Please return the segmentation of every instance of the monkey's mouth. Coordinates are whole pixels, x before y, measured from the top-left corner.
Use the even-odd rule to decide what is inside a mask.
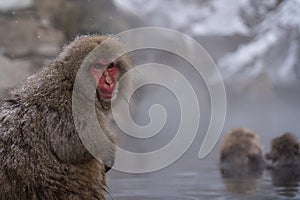
[[[118,83],[115,88],[111,91],[104,91],[99,88],[97,88],[97,95],[99,100],[102,101],[113,101],[116,97],[118,93]]]
[[[114,95],[113,91],[108,91],[110,92],[106,91],[103,91],[99,89],[97,89],[98,96],[102,99],[112,99],[113,95]]]
[[[109,101],[113,100],[115,97],[118,91],[118,83],[117,83],[112,86],[114,87],[107,88],[106,86],[106,89],[101,89],[103,88],[99,85],[98,84],[97,90],[97,94],[100,100]]]

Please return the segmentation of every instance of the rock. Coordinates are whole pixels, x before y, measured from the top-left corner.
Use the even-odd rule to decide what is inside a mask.
[[[0,72],[0,98],[6,95],[7,90],[46,64],[60,52],[63,45],[69,40],[80,34],[91,33],[89,34],[100,33],[105,34],[116,33],[126,30],[137,25],[139,20],[132,16],[116,9],[112,1],[102,0],[42,0],[0,0],[0,65],[1,63]]]
[[[63,34],[59,31],[49,26],[45,26],[39,20],[32,16],[25,14],[21,14],[9,18],[1,25],[0,30],[0,44],[5,50],[5,55],[13,59],[20,58],[36,56],[49,57],[53,57],[57,55],[61,49],[61,47],[65,40]]]
[[[21,81],[25,79],[30,75],[32,74],[31,62],[27,61],[23,61],[17,60],[18,61],[13,61],[7,58],[2,55],[0,55],[0,64],[1,68],[0,79],[0,97],[1,99],[7,96],[8,90],[12,88],[16,85]],[[1,102],[0,100],[0,104],[1,106]]]
[[[88,2],[84,0],[74,0],[72,1],[62,1],[57,11],[52,19],[52,23],[55,27],[64,32],[68,40],[73,39],[76,35],[89,33],[91,34],[98,33],[105,34],[118,33],[129,29],[137,26],[141,24],[139,20],[127,13],[118,10],[115,6],[112,1],[102,0],[89,0]]]
[[[44,65],[49,62],[49,60],[58,55],[61,50],[62,45],[65,43],[65,38],[63,33],[53,27],[44,20],[38,16],[36,11],[32,6],[25,9],[17,10],[17,5],[12,5],[20,1],[10,1],[11,6],[6,8],[13,9],[12,11],[6,10],[4,11],[0,9],[0,72],[0,99],[6,96],[8,90],[36,71]],[[4,6],[0,0],[0,8]],[[20,5],[24,5],[21,2]]]

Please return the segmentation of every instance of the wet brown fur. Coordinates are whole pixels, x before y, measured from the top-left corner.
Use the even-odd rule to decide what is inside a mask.
[[[52,62],[38,73],[28,78],[25,82],[12,92],[11,98],[6,101],[0,111],[0,199],[7,200],[32,199],[48,199],[52,200],[61,199],[104,199],[104,194],[106,189],[104,165],[93,157],[90,154],[82,144],[77,134],[74,124],[72,114],[72,95],[73,85],[77,71],[85,58],[96,46],[109,37],[107,36],[81,36],[64,48],[64,51]],[[126,71],[130,68],[127,56],[123,56],[118,61],[122,69]],[[98,108],[98,116],[101,127],[105,122],[105,109]],[[112,137],[105,126],[103,128],[108,138],[113,141]]]
[[[237,169],[241,171],[247,173],[253,170],[260,169],[264,165],[263,156],[262,150],[258,135],[254,132],[250,130],[242,128],[237,128],[239,129],[234,129],[229,132],[225,137],[223,143],[221,147],[220,159],[221,169],[233,169],[231,170]]]
[[[287,166],[296,167],[300,167],[300,145],[296,138],[293,134],[289,133],[286,133],[281,136],[277,137],[272,140],[271,150],[272,151],[266,154],[266,158],[272,161],[272,167],[289,167]]]

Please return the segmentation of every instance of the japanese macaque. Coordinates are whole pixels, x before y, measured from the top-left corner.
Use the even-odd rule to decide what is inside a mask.
[[[295,136],[289,133],[286,133],[282,135],[282,136],[274,138],[272,141],[271,148],[271,152],[267,153],[265,158],[272,161],[272,167],[276,168],[283,167],[290,167],[288,166],[295,167],[299,167],[300,169],[300,145]]]
[[[293,134],[289,133],[285,133],[281,136],[277,137],[272,140],[271,148],[271,152],[266,154],[266,158],[272,162],[269,167],[271,171],[272,182],[274,186],[279,186],[278,191],[280,195],[286,196],[291,198],[296,196],[298,192],[298,187],[300,180],[300,145],[296,138]]]
[[[112,100],[121,98],[126,89],[127,85],[122,85],[118,83],[119,78],[132,67],[128,56],[119,42],[110,36],[81,36],[70,43],[58,57],[38,73],[30,77],[26,81],[13,91],[10,98],[5,101],[0,111],[0,199],[6,200],[25,199],[48,199],[52,200],[61,199],[105,199],[104,195],[106,190],[105,173],[113,164],[115,151],[114,138],[110,132],[108,125],[112,119],[109,116]],[[79,131],[84,129],[87,133],[92,130],[99,139],[100,155],[100,160],[95,158],[87,149],[79,136]],[[74,102],[77,111],[83,111],[87,113],[83,118],[75,118],[72,113],[72,106],[74,111]],[[80,85],[75,89],[75,83],[80,69],[84,72],[84,76],[78,77],[86,85]],[[94,90],[91,96],[86,96],[86,89],[90,85],[94,86]],[[91,120],[96,121],[102,130],[97,129],[89,125]],[[96,114],[96,119],[92,119],[88,113],[94,109]],[[75,102],[73,98],[81,100]]]
[[[233,129],[226,135],[221,148],[220,163],[221,161],[221,168],[225,168],[229,165],[231,166],[235,166],[239,169],[246,169],[250,170],[259,168],[264,165],[264,162],[262,150],[258,135],[254,132],[250,130],[239,128],[241,129]]]
[[[262,150],[258,135],[254,132],[248,129],[238,128],[230,131],[225,137],[223,143],[221,147],[220,160],[220,170],[222,175],[223,181],[226,186],[228,190],[234,193],[246,193],[251,192],[255,190],[263,171],[264,166],[264,162]]]

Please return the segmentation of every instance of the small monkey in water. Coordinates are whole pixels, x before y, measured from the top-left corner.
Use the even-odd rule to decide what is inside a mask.
[[[287,196],[290,198],[296,196],[298,192],[298,187],[300,180],[300,145],[297,139],[293,134],[289,133],[284,133],[282,136],[276,137],[272,140],[271,147],[271,151],[266,154],[266,159],[271,160],[271,164],[268,166],[271,171],[272,182],[274,186],[280,187],[282,192],[279,194]]]
[[[236,129],[232,129],[225,137],[221,147],[220,160],[220,170],[222,175],[223,181],[225,185],[228,190],[234,193],[247,193],[255,191],[262,174],[265,164],[264,160],[261,146],[258,135],[254,132],[250,130],[243,128],[238,128]]]
[[[252,169],[261,168],[264,164],[264,162],[262,150],[258,135],[254,132],[250,130],[246,129],[238,128],[240,129],[233,129],[226,135],[221,148],[220,161],[221,165],[221,169],[230,166],[229,168],[235,167],[239,169],[247,169],[251,170]]]
[[[271,152],[267,153],[265,158],[272,161],[272,167],[276,168],[285,167],[299,167],[300,169],[300,145],[296,138],[293,134],[289,133],[286,133],[281,136],[277,137],[272,140],[271,148]]]

